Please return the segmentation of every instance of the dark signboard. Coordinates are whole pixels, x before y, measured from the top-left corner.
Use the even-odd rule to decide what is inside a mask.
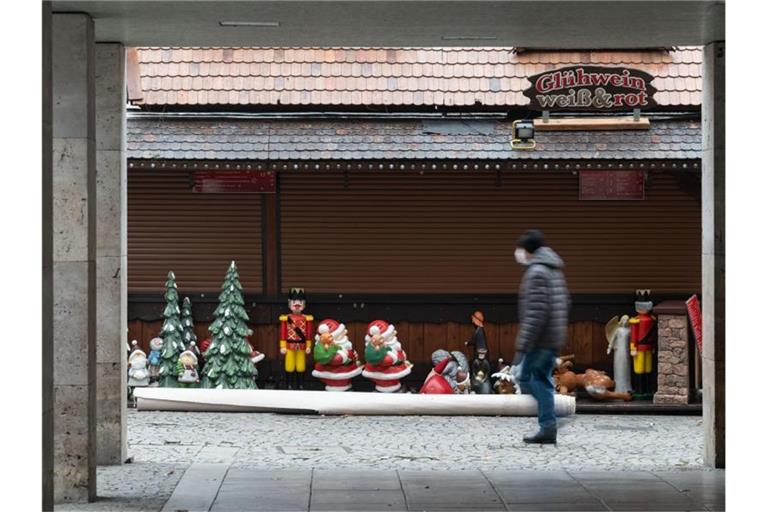
[[[579,200],[644,200],[644,171],[639,171],[584,170],[579,173]]]
[[[275,171],[243,171],[239,170],[231,171],[227,170],[223,171],[196,171],[194,174],[194,191],[201,193],[271,193],[275,192]]]
[[[529,108],[534,110],[551,111],[631,111],[635,109],[646,109],[656,105],[653,96],[656,90],[651,84],[653,76],[643,71],[622,67],[572,66],[548,71],[527,77],[532,85],[522,93],[531,100]]]

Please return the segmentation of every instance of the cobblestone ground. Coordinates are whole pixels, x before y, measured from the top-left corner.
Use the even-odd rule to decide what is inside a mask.
[[[205,446],[237,448],[232,467],[262,469],[340,468],[422,470],[466,469],[500,470],[509,469],[552,470],[702,470],[703,434],[701,416],[577,415],[562,419],[557,446],[528,446],[520,438],[535,429],[536,418],[494,417],[395,417],[314,416],[243,413],[198,413],[130,411],[128,415],[129,455],[134,462],[121,466],[98,468],[98,495],[106,500],[83,506],[59,506],[56,510],[160,510],[186,468],[193,462],[217,462],[210,449],[202,461],[199,455]]]
[[[700,417],[681,416],[595,415],[576,415],[562,420],[557,446],[529,446],[520,441],[523,435],[535,430],[535,418],[495,417],[401,417],[311,416],[243,413],[130,412],[129,416],[129,453],[138,463],[192,463],[202,446],[209,445],[239,448],[233,466],[280,469],[303,468],[331,469],[341,467],[418,470],[447,469],[447,465],[486,469],[534,469],[539,470],[574,469],[659,470],[691,467],[702,468],[703,431]]]

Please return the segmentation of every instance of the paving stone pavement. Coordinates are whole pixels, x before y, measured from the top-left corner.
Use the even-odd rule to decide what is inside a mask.
[[[595,472],[594,486],[600,492],[609,492],[598,472],[634,472],[658,480],[657,474],[679,475],[689,471],[691,479],[709,471],[702,466],[703,432],[700,416],[598,415],[576,415],[562,419],[557,446],[533,446],[522,444],[521,437],[535,428],[536,418],[498,417],[397,417],[317,416],[246,413],[191,413],[130,410],[128,416],[129,465],[98,468],[97,482],[100,501],[85,505],[61,505],[56,510],[161,510],[184,472],[193,464],[227,464],[228,470],[212,510],[236,510],[250,490],[246,479],[259,475],[263,482],[270,482],[285,469],[303,475],[286,489],[286,478],[275,487],[275,500],[292,488],[290,500],[278,502],[293,510],[305,490],[316,489],[312,510],[340,510],[356,498],[333,490],[335,475],[342,470],[354,475],[373,470],[391,472],[377,492],[362,490],[358,478],[354,488],[369,493],[371,506],[382,506],[384,510],[417,509],[434,497],[403,485],[402,481],[417,481],[424,472],[468,470],[462,484],[488,492],[491,500],[504,496],[503,490],[494,489],[489,480],[513,471],[532,470],[548,472],[554,480],[568,476],[570,486],[577,485],[571,476]],[[683,491],[665,480],[662,488],[676,496]],[[697,493],[706,489],[698,476],[693,486]],[[579,493],[591,496],[589,487],[579,483]],[[490,507],[511,507],[501,501],[482,505]],[[396,473],[402,489],[392,488]],[[689,484],[684,475],[678,478],[679,486]],[[585,506],[595,505],[592,497]],[[377,483],[382,477],[369,477]]]

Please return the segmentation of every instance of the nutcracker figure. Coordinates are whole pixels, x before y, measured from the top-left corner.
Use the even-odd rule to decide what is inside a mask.
[[[636,296],[635,309],[638,315],[629,320],[630,330],[630,354],[633,359],[634,392],[633,396],[637,399],[651,399],[654,391],[652,386],[653,354],[656,335],[656,322],[654,317],[650,314],[653,304],[647,291],[639,291]]]
[[[362,368],[358,363],[358,357],[347,335],[347,330],[344,324],[332,319],[325,319],[319,323],[315,338],[314,357],[315,364],[312,374],[326,385],[326,391],[346,391],[352,388],[351,379],[362,373]]]
[[[302,314],[307,304],[304,290],[300,288],[290,288],[288,304],[291,313],[280,316],[280,352],[284,357],[284,368],[286,375],[286,381],[288,389],[303,389],[304,379],[304,374],[306,370],[306,355],[311,353],[311,339],[313,319],[312,315]]]

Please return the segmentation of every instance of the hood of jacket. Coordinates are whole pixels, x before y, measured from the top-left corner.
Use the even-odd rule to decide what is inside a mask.
[[[560,269],[564,268],[565,265],[563,261],[556,252],[549,247],[544,246],[536,250],[528,264],[529,266],[535,264],[541,264],[551,268]]]

